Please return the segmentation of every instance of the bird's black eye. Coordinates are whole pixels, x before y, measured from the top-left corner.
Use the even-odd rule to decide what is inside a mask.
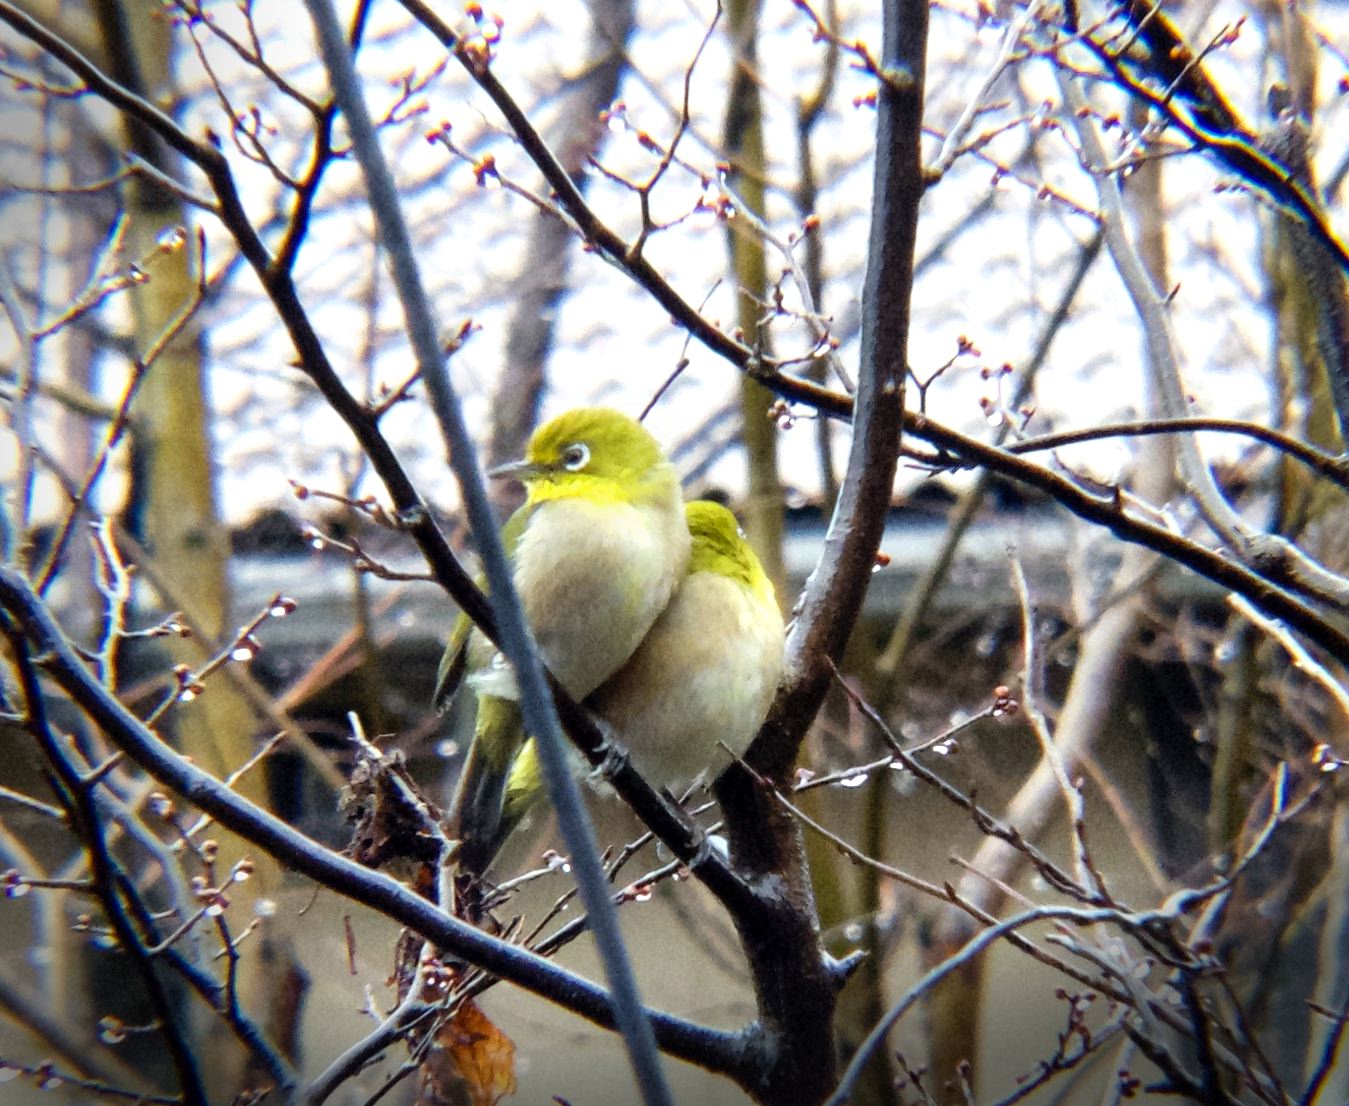
[[[590,458],[590,451],[584,443],[576,443],[567,447],[562,454],[562,466],[569,471],[577,472],[585,468]]]

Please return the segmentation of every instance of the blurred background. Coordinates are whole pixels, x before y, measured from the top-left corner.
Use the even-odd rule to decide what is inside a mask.
[[[389,495],[327,396],[297,366],[294,338],[202,174],[122,116],[6,14],[0,36],[0,380],[5,560],[23,566],[109,688],[220,778],[249,765],[237,788],[331,848],[351,841],[352,714],[380,750],[399,753],[432,803],[449,798],[472,725],[470,699],[437,717],[429,693],[454,609],[390,514]],[[1349,1065],[1335,1061],[1345,999],[1346,826],[1335,773],[1348,750],[1342,668],[1239,606],[1220,587],[1074,516],[1040,492],[909,441],[868,595],[841,676],[930,770],[1070,868],[1083,840],[1116,901],[1145,911],[1244,865],[1195,940],[1217,979],[1207,1008],[1219,1046],[1282,1081],[1287,1097],[1234,1081],[1223,1101],[1344,1101]],[[982,441],[1021,443],[1049,470],[1201,541],[1203,513],[1166,436],[1142,436],[1132,421],[1187,414],[1268,426],[1340,455],[1345,276],[1305,229],[1164,110],[1185,95],[1152,82],[1153,108],[1043,4],[937,3],[931,21],[908,406]],[[878,16],[869,4],[598,2],[443,10],[538,129],[600,217],[713,325],[798,374],[847,392],[856,367],[874,148]],[[775,399],[691,335],[621,264],[583,245],[518,138],[473,80],[398,3],[344,7],[361,34],[358,62],[398,183],[458,389],[488,465],[518,456],[537,422],[572,405],[603,403],[645,418],[694,494],[722,497],[738,512],[789,613],[819,557],[851,441],[847,425]],[[301,4],[27,0],[17,6],[225,157],[257,244],[286,276],[348,393],[367,407],[456,548],[473,561],[454,486]],[[8,716],[0,760],[0,1102],[86,1100],[94,1092],[52,1072],[119,1086],[168,1071],[146,1009],[77,884],[87,873],[29,740]],[[857,1102],[1107,1102],[1143,1095],[1156,1072],[1119,1031],[1120,1009],[1025,952],[1002,943],[931,990],[891,1035]],[[998,915],[1063,898],[1017,851],[986,835],[969,811],[900,765],[855,701],[837,686],[814,723],[798,768],[801,813],[862,853]],[[1349,19],[1343,4],[1191,0],[1162,6],[1193,47],[1234,128],[1296,170],[1334,229],[1344,227]],[[225,917],[254,943],[260,1017],[304,1073],[318,1074],[395,1004],[395,925],[262,862],[256,877],[231,889]],[[826,947],[869,956],[842,995],[837,1032],[846,1055],[896,997],[977,931],[968,915],[804,828]],[[694,880],[640,881],[670,858],[648,843],[622,869],[639,890],[620,912],[649,1004],[729,1029],[754,1016],[753,994],[733,927]],[[1184,437],[1233,514],[1344,573],[1345,488],[1239,432]],[[514,1044],[520,1102],[623,1103],[632,1093],[618,1040],[525,994],[497,985],[480,1002]],[[158,909],[190,893],[177,829],[153,814],[155,784],[122,767],[115,779],[119,853]],[[513,840],[495,868],[499,878],[534,871],[501,912],[533,928],[572,884],[546,813]],[[1129,937],[1099,931],[1094,953],[1058,952],[1167,996],[1169,970]],[[1156,337],[1121,271],[1140,262],[1165,308],[1174,375],[1158,374]],[[679,1102],[744,1102],[730,1083],[671,1061]],[[1033,723],[1044,719],[1086,809],[1078,838]],[[590,800],[602,841],[620,850],[642,827],[612,796]],[[396,1047],[329,1101],[369,1102],[404,1059]],[[1074,11],[1083,35],[1128,51],[1116,8]],[[107,748],[70,704],[51,708],[92,765]],[[1128,253],[1102,243],[1110,182],[1119,180]],[[1051,432],[1124,425],[1088,441],[1034,449]],[[599,969],[584,937],[558,959],[595,979]],[[1001,687],[1025,709],[994,711]],[[417,1100],[409,1079],[387,1101]]]

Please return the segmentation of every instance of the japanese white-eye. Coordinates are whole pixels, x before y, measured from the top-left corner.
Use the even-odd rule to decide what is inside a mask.
[[[630,417],[606,408],[580,408],[563,414],[540,427],[530,439],[524,460],[494,469],[489,476],[518,478],[526,488],[526,500],[501,531],[525,614],[546,667],[573,698],[583,700],[615,673],[632,655],[669,600],[688,563],[690,542],[676,471],[650,433]],[[436,705],[443,708],[465,675],[478,696],[475,732],[454,797],[451,814],[461,866],[480,873],[497,850],[506,777],[525,739],[513,673],[492,644],[461,616],[441,663],[435,694]]]

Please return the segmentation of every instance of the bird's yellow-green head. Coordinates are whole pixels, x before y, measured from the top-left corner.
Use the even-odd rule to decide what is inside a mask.
[[[495,478],[512,477],[525,483],[529,503],[577,495],[598,500],[631,499],[641,494],[645,484],[659,472],[670,475],[669,463],[658,443],[642,425],[630,417],[612,409],[595,407],[570,410],[540,427],[530,439],[524,459],[492,470],[489,475]]]
[[[720,504],[706,500],[695,500],[685,504],[686,520],[692,541],[688,573],[709,572],[730,578],[744,585],[769,602],[775,602],[774,589],[731,511]]]

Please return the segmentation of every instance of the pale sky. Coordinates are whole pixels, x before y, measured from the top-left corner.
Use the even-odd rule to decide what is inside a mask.
[[[385,132],[386,149],[408,194],[407,212],[422,246],[423,273],[446,329],[471,317],[480,329],[451,364],[470,419],[482,421],[502,365],[506,322],[532,207],[506,190],[478,187],[472,168],[423,136],[448,121],[454,141],[477,156],[491,153],[504,178],[533,190],[540,180],[486,101],[452,60],[413,100],[410,120]],[[929,412],[968,431],[985,422],[978,400],[993,393],[980,368],[1023,365],[1092,225],[1068,204],[1037,199],[1033,187],[1004,177],[993,212],[921,275],[914,293],[910,362],[920,377],[950,359],[962,334],[980,353],[961,359],[930,392]],[[1261,296],[1260,207],[1242,190],[1214,190],[1230,179],[1201,156],[1168,159],[1165,178],[1173,279],[1179,286],[1171,308],[1196,413],[1267,419],[1270,334]],[[233,522],[268,504],[289,502],[289,478],[339,491],[356,471],[350,439],[294,368],[279,323],[243,268],[207,313],[213,400],[221,414],[222,503]],[[734,370],[671,327],[665,313],[613,266],[576,249],[571,292],[561,306],[546,411],[600,401],[636,414],[686,351],[690,367],[648,420],[656,435],[671,446],[734,395]],[[353,189],[355,166],[341,163],[332,170],[298,268],[303,296],[337,364],[354,387],[364,388],[368,342],[376,380],[396,385],[410,365],[397,304],[382,271],[372,291],[369,215],[349,202],[324,210]],[[1144,373],[1137,320],[1107,257],[1098,260],[1038,382],[1032,431],[1131,417],[1141,410]],[[873,83],[845,58],[816,142],[827,283],[822,307],[843,339],[841,362],[854,372],[874,133],[873,109],[855,105]],[[671,136],[686,70],[713,14],[709,3],[641,4],[623,104],[601,156],[610,171],[640,180],[657,160],[634,136],[644,130],[662,144]],[[794,102],[814,89],[823,50],[794,4],[769,0],[760,52],[771,168],[768,223],[781,240],[801,231],[788,191],[796,179]],[[505,23],[493,66],[500,81],[548,127],[558,90],[582,63],[589,7],[573,3],[501,5]],[[716,191],[717,144],[729,63],[724,34],[714,34],[690,80],[691,124],[674,166],[652,195],[657,219],[679,218]],[[957,120],[999,53],[1005,26],[973,26],[973,3],[933,8],[926,125],[943,135]],[[646,252],[682,294],[722,323],[733,317],[723,226],[697,215],[649,241]],[[444,54],[396,5],[377,3],[362,65],[374,114],[388,108],[401,75],[428,76]],[[1257,20],[1243,5],[1220,1],[1206,20],[1204,40],[1236,17],[1249,20],[1234,44],[1208,59],[1211,73],[1247,118],[1263,125],[1264,46]],[[397,407],[384,425],[430,499],[451,505],[454,494],[428,410],[421,401]],[[919,237],[920,257],[990,190],[991,162],[966,154],[925,198]],[[322,82],[301,4],[259,4],[269,61],[304,88]],[[1004,76],[972,133],[990,131],[1060,96],[1047,62],[1023,64],[1019,88]],[[1043,178],[1073,203],[1095,209],[1094,187],[1069,132],[1041,136]],[[1347,67],[1333,48],[1320,53],[1326,106],[1319,128],[1318,168],[1324,177],[1343,156],[1344,97],[1334,92]],[[780,436],[783,479],[808,497],[817,486],[813,430],[803,419]],[[293,165],[303,116],[249,78],[279,162]],[[185,47],[178,78],[194,98],[184,120],[190,129],[225,129],[198,59]],[[610,225],[631,237],[639,226],[636,196],[599,176],[591,183],[590,200]],[[1110,441],[1064,454],[1102,479],[1114,479],[1131,456],[1128,443]],[[276,188],[268,172],[235,156],[244,201],[260,219],[271,213]],[[878,42],[870,5],[843,3],[843,38]],[[991,139],[984,152],[1007,162],[1026,142],[1023,123]],[[231,87],[240,88],[240,63],[217,42],[205,54]],[[778,355],[802,354],[810,345],[799,322],[776,331]],[[738,490],[743,461],[730,453],[711,472],[714,483]],[[1322,28],[1342,53],[1349,45],[1343,11],[1327,8]],[[213,271],[228,260],[227,242],[208,217]],[[113,366],[102,384],[106,398],[116,401],[122,374]],[[1212,437],[1205,446],[1230,457],[1241,445]],[[1120,111],[1120,102],[1090,89],[1103,112]],[[238,10],[221,4],[217,17],[227,26]],[[112,301],[103,317],[118,326],[120,305]],[[935,134],[924,149],[930,162],[941,144]],[[786,259],[772,253],[769,272],[780,273]],[[1105,135],[1108,149],[1118,147],[1118,128]],[[840,464],[848,439],[837,434]]]

